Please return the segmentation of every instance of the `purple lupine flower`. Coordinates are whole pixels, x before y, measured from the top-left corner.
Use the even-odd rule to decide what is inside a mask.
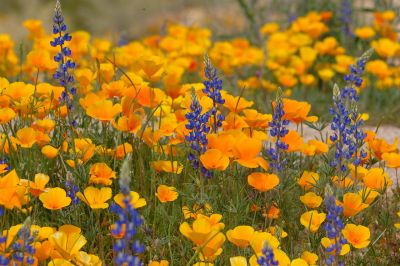
[[[116,221],[113,225],[111,232],[114,235],[119,235],[123,233],[123,237],[117,240],[113,243],[114,259],[115,265],[142,266],[143,264],[138,256],[145,251],[145,247],[138,238],[139,228],[144,224],[144,220],[137,211],[130,203],[131,199],[130,191],[129,156],[124,162],[121,169],[121,175],[119,181],[120,190],[124,197],[123,202],[126,208],[123,208],[115,203],[114,202],[110,204],[110,212],[114,213],[118,217]]]
[[[205,64],[204,72],[207,79],[203,83],[205,87],[202,91],[213,101],[213,106],[210,112],[213,119],[213,127],[212,132],[217,133],[219,127],[221,127],[224,120],[224,116],[220,113],[218,113],[218,104],[224,104],[225,102],[221,95],[222,85],[222,80],[218,77],[216,69],[213,66],[208,56],[205,56],[204,62]]]
[[[334,265],[336,260],[337,265],[344,265],[344,261],[340,261],[340,255],[343,245],[347,243],[346,239],[343,236],[341,232],[344,228],[344,224],[341,218],[343,211],[342,207],[336,205],[335,197],[332,195],[330,195],[325,198],[324,203],[327,210],[326,220],[323,226],[326,232],[327,236],[333,244],[325,249],[328,254],[326,260],[326,265]]]
[[[185,116],[188,121],[186,127],[190,132],[185,138],[188,143],[189,143],[191,150],[188,155],[188,159],[194,169],[199,169],[204,176],[208,178],[212,177],[212,172],[208,170],[201,165],[200,159],[200,155],[206,151],[208,142],[207,135],[210,131],[210,127],[208,126],[208,122],[211,115],[209,111],[202,113],[202,108],[194,91],[193,90],[191,98],[190,112],[185,115]]]
[[[283,151],[288,149],[288,145],[281,141],[281,138],[288,134],[288,130],[285,126],[289,125],[289,120],[283,119],[284,114],[282,93],[281,89],[278,89],[276,98],[275,105],[273,112],[273,120],[269,124],[269,130],[270,136],[276,138],[275,145],[267,149],[267,155],[269,155],[271,159],[270,163],[270,167],[275,170],[276,173],[280,172],[283,168],[287,160],[283,156]]]
[[[364,122],[359,116],[357,105],[359,99],[356,88],[361,86],[363,81],[361,77],[365,69],[365,65],[371,55],[373,50],[371,49],[363,54],[357,61],[356,65],[351,65],[349,74],[344,76],[344,80],[346,81],[346,86],[340,90],[335,84],[333,100],[334,105],[329,111],[333,118],[331,125],[331,129],[334,133],[330,136],[330,140],[335,143],[335,154],[334,158],[331,162],[331,166],[338,168],[341,173],[347,171],[347,163],[353,158],[352,163],[357,167],[361,162],[362,158],[365,158],[366,154],[361,148],[366,134],[360,129]]]

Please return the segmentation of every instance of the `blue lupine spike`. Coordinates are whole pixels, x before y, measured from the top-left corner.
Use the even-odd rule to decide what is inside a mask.
[[[276,137],[275,145],[266,151],[269,156],[271,160],[270,164],[271,168],[275,170],[276,173],[280,172],[283,168],[285,161],[282,155],[282,151],[287,150],[288,146],[279,139],[288,134],[288,130],[284,127],[289,124],[289,120],[283,119],[284,114],[282,94],[281,89],[278,89],[274,108],[272,118],[273,116],[273,120],[269,124],[269,133],[271,137]]]
[[[199,158],[201,154],[205,152],[208,141],[206,136],[211,131],[207,124],[211,115],[210,110],[202,114],[202,108],[199,102],[194,90],[193,90],[191,98],[190,112],[185,115],[185,116],[188,121],[186,128],[191,131],[185,138],[189,144],[192,151],[188,155],[188,159],[194,169],[199,169],[202,174],[206,177],[212,177],[212,173],[203,167],[200,168]]]

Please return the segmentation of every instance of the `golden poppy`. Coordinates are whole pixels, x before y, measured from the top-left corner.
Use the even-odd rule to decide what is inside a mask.
[[[247,177],[248,184],[257,190],[261,192],[264,192],[270,190],[274,188],[278,185],[280,181],[278,176],[274,174],[270,174],[259,172],[254,172]]]
[[[89,173],[89,183],[107,185],[107,186],[112,184],[112,178],[116,179],[116,174],[107,164],[103,163],[96,163],[91,165]]]
[[[326,215],[325,213],[320,213],[317,211],[314,210],[303,213],[302,216],[301,214],[300,221],[301,223],[304,227],[312,232],[316,232],[319,228],[321,224],[325,221]]]
[[[88,115],[93,118],[97,119],[103,122],[108,122],[114,119],[114,117],[122,111],[122,108],[120,104],[117,104],[113,105],[112,101],[108,100],[102,100],[94,103],[89,106],[86,110],[87,115]]]
[[[176,188],[175,187],[171,187],[164,185],[159,185],[157,189],[156,197],[163,203],[175,201],[178,197],[178,192],[176,192]]]
[[[158,172],[174,173],[179,174],[181,173],[183,169],[183,165],[179,163],[176,161],[165,161],[162,160],[158,161],[154,161],[150,163],[151,167],[157,171]]]
[[[103,209],[108,208],[109,204],[105,202],[112,198],[112,192],[111,188],[105,187],[103,187],[100,189],[90,186],[86,188],[85,187],[84,193],[78,192],[76,194],[77,197],[88,205],[90,208],[95,209]]]
[[[223,171],[228,167],[229,163],[229,158],[223,154],[220,150],[216,149],[207,149],[205,153],[200,156],[200,160],[202,164],[206,169],[211,170],[218,170]]]
[[[250,226],[243,225],[241,226],[237,226],[233,229],[227,231],[226,235],[229,241],[233,243],[235,245],[241,248],[245,248],[249,245],[254,233],[254,228]]]
[[[140,197],[140,196],[137,192],[133,191],[130,191],[130,199],[129,203],[132,207],[136,209],[141,207],[146,206],[147,203],[145,199]],[[124,195],[121,193],[119,193],[113,197],[114,201],[121,207],[124,208],[126,207],[123,200],[124,200]]]
[[[338,202],[339,205],[343,207],[343,212],[345,217],[350,217],[354,216],[364,209],[368,207],[370,205],[363,203],[362,202],[362,198],[359,194],[355,193],[345,193],[343,197],[343,202]]]
[[[309,192],[302,196],[300,196],[300,198],[301,202],[307,207],[312,209],[317,208],[321,205],[322,201],[322,197],[321,197],[317,195],[313,192]]]
[[[43,193],[39,196],[39,200],[43,203],[43,206],[47,209],[54,210],[58,210],[63,208],[69,206],[71,202],[71,198],[66,196],[66,191],[61,188],[57,187],[55,188],[51,188],[47,191]]]
[[[358,249],[364,248],[368,246],[370,242],[370,232],[369,228],[361,225],[349,224],[348,223],[342,231],[342,233],[345,239],[354,247]]]

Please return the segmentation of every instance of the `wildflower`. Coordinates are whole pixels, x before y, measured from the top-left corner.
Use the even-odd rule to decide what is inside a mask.
[[[178,197],[178,192],[176,192],[176,188],[174,187],[170,187],[165,185],[161,185],[159,186],[158,186],[156,195],[157,197],[162,203],[175,201]]]
[[[234,257],[230,257],[229,262],[230,260],[230,265],[233,266],[245,266],[249,265],[247,263],[247,259],[245,257],[241,256],[238,256]]]
[[[317,182],[319,179],[319,174],[315,172],[304,171],[301,176],[298,180],[297,183],[303,188],[307,191],[311,189],[312,187],[316,186]]]
[[[340,217],[344,209],[340,206],[336,206],[335,199],[333,195],[327,195],[324,202],[328,212],[324,226],[328,239],[329,245],[327,245],[326,250],[329,253],[333,252],[334,254],[329,255],[326,260],[326,264],[330,265],[334,265],[335,260],[338,256],[342,254],[342,248],[346,241],[343,237],[341,232],[344,227],[344,223],[342,221]],[[344,263],[340,261],[337,261],[338,264],[344,265]]]
[[[361,225],[347,224],[342,231],[342,233],[346,240],[354,247],[358,249],[364,248],[368,246],[370,242],[370,233],[369,228]]]
[[[129,205],[136,209],[146,206],[147,203],[145,199],[140,197],[140,196],[137,192],[133,191],[130,191],[130,198]],[[124,194],[122,193],[118,193],[113,198],[116,204],[117,204],[122,208],[126,208],[127,206],[124,202]]]
[[[354,216],[364,209],[368,207],[370,205],[363,203],[362,202],[362,198],[359,194],[353,193],[345,193],[343,197],[343,203],[339,201],[339,205],[343,207],[343,212],[345,217],[350,217]]]
[[[281,141],[281,138],[285,137],[288,133],[288,130],[284,127],[289,124],[289,120],[283,118],[285,114],[284,110],[284,106],[282,97],[282,93],[281,89],[278,89],[276,97],[275,105],[273,111],[273,120],[269,124],[269,130],[271,137],[275,137],[275,146],[268,149],[267,153],[271,158],[270,167],[274,169],[275,173],[279,173],[283,168],[286,163],[286,159],[283,156],[283,151],[288,149],[288,145]]]
[[[369,39],[375,36],[375,31],[370,27],[359,27],[361,28],[356,28],[354,32],[355,36],[356,36],[362,39]]]
[[[334,159],[331,163],[331,166],[338,168],[339,172],[344,172],[347,170],[346,161],[353,158],[352,162],[355,166],[359,165],[366,154],[361,148],[366,134],[359,127],[363,125],[363,120],[359,118],[359,115],[357,107],[358,97],[355,87],[360,87],[363,81],[361,76],[365,69],[365,65],[372,53],[371,49],[362,55],[357,61],[356,65],[350,67],[350,74],[345,75],[344,79],[347,83],[346,87],[340,90],[336,85],[334,88],[334,94],[333,99],[334,103],[334,107],[330,109],[330,112],[334,117],[330,128],[335,132],[330,136],[330,140],[335,143],[335,155]]]
[[[312,209],[317,208],[321,205],[322,201],[322,197],[321,197],[317,195],[313,192],[309,192],[302,196],[300,196],[300,201],[307,207]]]
[[[30,192],[32,195],[37,197],[38,196],[42,193],[45,192],[46,186],[50,179],[48,175],[41,173],[37,174],[35,174],[34,179],[34,181],[28,181],[29,186],[30,188]]]
[[[207,124],[210,117],[210,113],[206,112],[202,114],[202,108],[199,102],[197,97],[193,91],[192,93],[190,109],[191,111],[185,115],[186,119],[188,120],[188,124],[186,124],[186,128],[191,132],[185,138],[189,143],[192,151],[188,154],[188,159],[194,169],[200,169],[201,173],[206,177],[212,177],[212,172],[208,171],[204,166],[200,165],[199,157],[206,151],[207,142],[207,134],[209,133],[210,129]]]
[[[247,177],[248,184],[257,190],[261,192],[265,192],[274,188],[278,185],[280,181],[278,176],[274,174],[270,174],[259,172],[254,172]]]
[[[310,265],[317,265],[318,257],[316,254],[308,251],[304,251],[301,256],[301,258],[305,261]]]
[[[18,130],[16,134],[16,138],[14,138],[15,142],[19,145],[24,148],[30,148],[37,142],[36,137],[36,132],[33,128],[29,127],[25,128],[23,128]]]
[[[10,122],[16,115],[16,114],[13,109],[6,107],[4,108],[0,108],[0,124],[4,124]]]
[[[353,35],[352,30],[351,32],[352,20],[352,2],[348,0],[341,0],[340,7],[341,16],[340,17],[342,24],[342,30],[347,37],[352,37]]]
[[[169,262],[166,260],[162,260],[158,261],[151,261],[148,266],[169,266]]]
[[[85,188],[84,193],[78,192],[77,191],[76,196],[90,207],[90,208],[95,209],[103,209],[108,208],[109,204],[105,202],[112,198],[112,192],[111,188],[105,187],[104,187],[100,189],[94,187],[88,186],[90,187]]]
[[[154,161],[150,163],[151,167],[153,168],[158,172],[174,173],[179,174],[181,173],[183,169],[183,165],[176,161],[165,161],[159,160],[161,161]]]
[[[237,140],[233,148],[233,156],[238,159],[234,160],[241,165],[248,168],[256,168],[260,167],[264,169],[264,170],[268,170],[269,166],[267,161],[263,157],[259,156],[261,152],[262,148],[262,141],[258,139],[254,138],[250,138],[246,136]]]
[[[106,185],[111,185],[112,183],[112,178],[116,179],[116,174],[107,164],[103,163],[96,163],[91,165],[89,173],[89,183],[99,184]]]
[[[227,231],[226,235],[229,241],[235,245],[241,248],[245,248],[249,245],[252,238],[254,232],[254,228],[250,226],[242,225],[244,226],[237,226],[233,229]]]
[[[65,182],[64,180],[64,185],[67,192],[67,196],[71,198],[72,202],[73,206],[74,205],[78,204],[79,200],[76,194],[79,190],[79,189],[75,182],[73,175],[69,172],[67,172]]]
[[[204,83],[205,89],[204,87],[203,91],[212,101],[213,105],[209,115],[213,117],[212,121],[213,125],[212,132],[217,133],[218,128],[222,126],[222,121],[224,121],[224,118],[222,114],[218,113],[218,107],[217,109],[218,104],[224,104],[224,100],[221,95],[222,85],[222,80],[218,78],[216,70],[212,65],[208,57],[206,56],[204,61],[205,67],[204,71],[207,79]]]
[[[42,147],[41,151],[44,156],[50,159],[52,159],[56,157],[58,155],[59,149],[56,148],[50,145],[46,145]]]
[[[114,203],[110,203],[110,211],[118,216],[118,218],[111,228],[111,232],[113,236],[123,235],[121,239],[116,239],[113,245],[113,251],[115,252],[114,259],[114,263],[117,265],[142,265],[140,258],[137,256],[145,251],[144,245],[140,243],[139,239],[134,239],[138,237],[138,230],[144,221],[137,211],[130,203],[131,199],[129,187],[130,187],[130,174],[129,163],[130,159],[128,156],[124,161],[124,162],[121,168],[121,172],[119,180],[120,191],[124,196],[123,201],[125,205],[125,209]]]
[[[114,117],[122,111],[122,108],[120,104],[115,104],[113,105],[112,101],[108,100],[102,100],[94,103],[89,106],[86,110],[87,115],[88,115],[93,118],[100,120],[102,122],[108,122],[114,119]]]
[[[312,232],[316,232],[319,228],[321,224],[325,221],[326,215],[325,213],[318,213],[318,212],[314,210],[303,213],[302,216],[301,214],[300,221],[301,223],[304,227]]]
[[[382,156],[383,160],[385,160],[387,164],[386,163],[387,167],[394,168],[400,168],[400,154],[398,153],[384,153]]]
[[[36,231],[31,233],[31,221],[29,216],[19,230],[16,237],[17,237],[16,241],[12,243],[12,253],[11,257],[14,263],[20,263],[22,264],[33,265],[35,261],[34,256],[35,252],[34,243],[38,232]]]
[[[259,257],[257,261],[258,265],[267,266],[278,266],[279,264],[279,262],[274,259],[274,253],[272,248],[266,243],[263,249],[262,250],[262,256]]]
[[[208,170],[219,170],[223,171],[228,167],[229,163],[229,158],[223,154],[220,150],[216,149],[207,149],[205,153],[200,156],[200,160],[203,166]]]
[[[61,209],[65,207],[70,205],[71,201],[71,198],[66,196],[66,191],[61,188],[57,187],[55,188],[51,188],[47,191],[43,193],[39,196],[40,201],[44,204],[43,205],[46,209],[55,210]]]
[[[231,112],[238,113],[242,112],[245,109],[250,107],[255,103],[252,101],[248,101],[242,97],[237,96],[233,96],[224,91],[222,93],[225,103],[224,101],[224,106]]]
[[[5,176],[0,177],[0,205],[4,206],[7,209],[13,209],[14,207],[21,208],[22,206],[22,199],[20,198],[18,185],[20,182],[20,180],[15,170],[11,170],[13,171],[9,171]],[[25,188],[22,192],[25,194]]]
[[[81,229],[75,226],[71,225],[62,225],[58,231],[49,236],[49,240],[52,244],[54,248],[64,259],[68,260],[72,259],[87,242],[86,238],[81,234]]]
[[[381,168],[370,168],[367,174],[363,177],[363,181],[366,187],[380,191],[383,191],[387,187],[391,186],[392,182],[392,181],[387,173]]]
[[[283,99],[283,108],[284,114],[282,118],[293,122],[297,124],[304,121],[311,122],[316,122],[319,118],[315,116],[308,116],[308,112],[309,113],[311,109],[311,105],[310,104],[306,102],[302,102],[290,99]]]
[[[196,244],[196,251],[199,255],[202,260],[211,261],[218,255],[222,252],[221,246],[225,242],[225,238],[224,234],[220,232],[224,227],[224,224],[219,222],[222,217],[221,215],[213,215],[209,217],[202,215],[198,215],[197,219],[194,221],[192,227],[186,222],[182,223],[179,228],[180,232],[187,238]]]
[[[54,74],[53,78],[59,81],[60,86],[64,87],[64,90],[60,99],[61,102],[67,105],[68,110],[71,111],[74,109],[73,104],[71,96],[76,95],[76,87],[69,86],[74,82],[73,74],[70,73],[75,69],[75,64],[70,57],[71,57],[71,50],[67,47],[66,42],[71,41],[72,37],[67,31],[67,27],[64,22],[64,18],[62,13],[60,1],[57,0],[54,12],[53,22],[53,33],[57,36],[50,43],[52,47],[59,47],[60,50],[54,58],[54,62],[58,63],[58,68]],[[72,119],[69,122],[74,126],[76,122]]]

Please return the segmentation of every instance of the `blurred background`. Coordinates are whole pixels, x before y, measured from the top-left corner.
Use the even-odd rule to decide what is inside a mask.
[[[144,0],[62,0],[63,13],[72,31],[80,29],[88,31],[95,35],[125,36],[131,39],[160,31],[167,22],[175,22],[195,26],[205,26],[211,28],[215,37],[222,37],[227,36],[249,34],[265,22],[274,21],[284,24],[297,16],[304,14],[311,10],[340,10],[340,0]],[[22,39],[26,33],[22,26],[22,22],[26,19],[31,18],[43,20],[50,30],[51,20],[51,12],[54,8],[55,0],[0,0],[0,33],[9,33],[16,40]],[[400,0],[354,0],[355,4],[362,13],[353,14],[360,20],[366,20],[368,16],[368,11],[384,9],[388,6],[392,7]]]

